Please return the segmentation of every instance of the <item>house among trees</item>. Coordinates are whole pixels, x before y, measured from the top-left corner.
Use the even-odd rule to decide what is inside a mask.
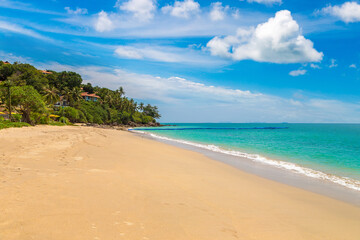
[[[54,73],[44,70],[39,70],[40,72],[47,75],[48,74],[52,74]]]
[[[58,120],[63,123],[77,123],[116,124],[156,124],[156,119],[161,117],[156,106],[139,104],[132,99],[125,97],[125,93],[122,87],[118,89],[114,90],[97,86],[93,87],[90,83],[82,84],[82,78],[80,74],[69,71],[58,72],[49,70],[40,70],[29,64],[25,64],[16,62],[12,64],[0,60],[0,116],[0,120],[9,116],[10,121],[20,121],[32,124],[43,124],[53,122],[52,116],[61,116]],[[9,115],[9,111],[15,114]]]
[[[66,107],[70,105],[69,102],[70,101],[68,101],[63,97],[65,96],[59,96],[59,101],[54,104],[54,107]]]
[[[91,94],[87,92],[83,92],[82,91],[81,96],[85,101],[89,101],[96,102],[101,98],[94,93],[91,93]]]

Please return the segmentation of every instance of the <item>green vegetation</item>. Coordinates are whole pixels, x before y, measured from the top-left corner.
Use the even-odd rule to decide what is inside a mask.
[[[4,121],[0,121],[0,130],[2,129],[14,127],[20,127],[31,126],[27,123],[21,122],[16,122]]]
[[[40,124],[61,125],[75,123],[88,123],[117,125],[128,124],[156,124],[156,119],[161,117],[157,107],[136,102],[132,99],[127,98],[122,87],[116,90],[91,85],[90,83],[84,84],[81,76],[74,72],[57,72],[49,70],[42,71],[29,64],[15,63],[11,64],[0,61],[0,106],[3,112],[12,113],[2,115],[9,116],[9,121],[0,121],[2,125],[7,126],[26,123],[31,125]],[[84,99],[81,94],[84,92],[88,93],[88,98]]]

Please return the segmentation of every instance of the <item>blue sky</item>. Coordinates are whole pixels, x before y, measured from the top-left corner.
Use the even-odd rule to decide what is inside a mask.
[[[123,86],[128,96],[144,102],[158,105],[163,116],[161,122],[360,122],[360,1],[302,0],[235,0],[211,1],[189,0],[172,1],[164,0],[37,0],[27,1],[0,0],[0,60],[27,62],[44,69],[76,71],[82,74],[84,81],[114,89]]]

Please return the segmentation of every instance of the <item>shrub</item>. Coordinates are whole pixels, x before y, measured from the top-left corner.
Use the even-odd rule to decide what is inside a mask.
[[[30,114],[30,118],[32,126],[33,124],[37,124],[40,123],[40,119],[43,115],[40,113],[34,112]]]
[[[129,113],[127,112],[121,112],[123,113],[119,113],[118,116],[118,123],[127,124],[129,123],[130,119],[131,118]]]
[[[48,124],[50,121],[50,117],[46,116],[42,116],[41,118],[40,116],[39,123],[40,124]]]
[[[99,103],[95,102],[87,102],[83,101],[78,107],[79,111],[81,111],[85,117],[87,121],[88,122],[93,123],[102,124],[109,121],[109,114],[107,110]]]
[[[13,114],[12,117],[16,122],[20,122],[22,117],[22,115],[20,114]]]
[[[64,117],[60,117],[59,120],[59,122],[65,124],[69,124],[70,123],[68,118]]]
[[[142,118],[142,122],[143,124],[147,124],[151,122],[154,122],[154,118],[150,117],[152,116],[143,115]]]
[[[10,122],[4,121],[6,122],[0,122],[0,129],[2,129],[14,127],[19,127],[30,126],[30,124],[22,122]]]
[[[48,124],[52,126],[64,126],[67,124],[60,122],[50,121]]]

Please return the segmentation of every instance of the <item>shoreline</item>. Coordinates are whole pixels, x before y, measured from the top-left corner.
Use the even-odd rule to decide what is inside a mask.
[[[291,163],[288,164],[289,168],[283,168],[282,165],[276,165],[270,162],[257,161],[251,158],[244,156],[239,156],[237,151],[223,150],[216,146],[208,147],[208,145],[192,142],[186,140],[176,139],[166,137],[152,133],[143,132],[132,129],[130,132],[147,138],[174,146],[200,153],[214,160],[219,161],[234,167],[242,171],[262,177],[266,179],[289,185],[326,196],[358,206],[360,206],[360,181],[354,180],[357,185],[352,185],[349,187],[347,183],[340,183],[322,178],[324,174],[327,177],[332,177],[336,180],[346,180],[346,178],[327,174],[317,170],[310,169]],[[304,173],[300,173],[303,169],[312,171],[321,176],[309,176]],[[287,164],[289,162],[277,161],[275,161]],[[299,168],[292,172],[292,168]],[[215,152],[213,149],[215,147]]]
[[[360,207],[351,204],[252,174],[198,152],[174,146],[125,131],[77,126],[38,126],[18,129],[13,128],[0,131],[0,137],[7,142],[0,146],[0,223],[0,239],[12,240],[25,239],[34,239],[119,240],[123,239],[132,240],[182,240],[186,239],[207,240],[290,240],[319,240],[328,239],[357,240],[360,235]]]

